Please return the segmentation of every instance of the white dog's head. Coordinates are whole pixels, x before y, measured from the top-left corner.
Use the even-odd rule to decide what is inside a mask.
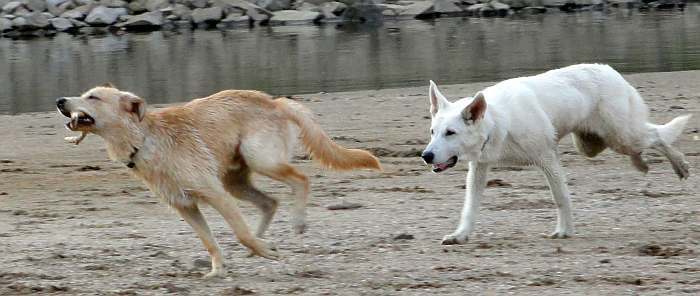
[[[451,103],[443,96],[434,82],[430,81],[429,93],[431,120],[431,140],[421,156],[426,163],[432,165],[433,172],[441,172],[456,165],[459,158],[478,159],[487,137],[483,127],[483,120],[487,105],[483,95],[480,91],[474,98],[467,98]]]

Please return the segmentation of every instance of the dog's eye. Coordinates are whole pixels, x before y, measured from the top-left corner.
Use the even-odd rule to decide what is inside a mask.
[[[432,128],[430,131],[431,136],[433,133],[434,135],[434,131]]]
[[[456,134],[455,132],[451,130],[447,130],[445,134],[446,136],[450,136]]]
[[[99,100],[101,99],[93,95],[91,95],[86,99],[95,100]]]

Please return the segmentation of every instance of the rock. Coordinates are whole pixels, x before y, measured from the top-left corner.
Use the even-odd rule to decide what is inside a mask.
[[[390,8],[394,15],[403,16],[409,16],[419,18],[427,18],[434,17],[434,13],[433,4],[431,1],[419,1],[407,6],[395,5]]]
[[[13,13],[14,15],[19,16],[23,16],[31,14],[31,11],[30,11],[22,6],[15,9],[15,11]]]
[[[478,15],[480,11],[488,6],[489,5],[482,3],[478,3],[480,4],[475,4],[467,7],[466,10],[470,15]]]
[[[363,205],[359,203],[347,202],[349,201],[342,200],[341,202],[332,204],[326,205],[327,210],[340,210],[357,209],[363,207]]]
[[[161,27],[164,23],[164,17],[162,12],[158,11],[154,11],[131,16],[128,20],[124,22],[117,25],[117,26],[122,27],[129,29],[143,30],[146,29],[155,29]]]
[[[511,9],[518,10],[522,9],[526,7],[531,6],[531,3],[528,2],[533,2],[535,1],[517,0],[500,0],[504,3],[510,6]]]
[[[85,22],[91,25],[109,25],[114,24],[117,20],[119,16],[124,15],[128,13],[125,8],[110,8],[103,6],[98,6],[91,10],[85,19]]]
[[[223,16],[223,10],[219,7],[212,7],[208,8],[197,8],[192,11],[192,22],[197,24],[202,23],[208,23],[217,22],[221,20]]]
[[[190,0],[189,2],[192,7],[197,8],[206,8],[208,3],[208,0]]]
[[[76,5],[80,6],[85,5],[94,5],[97,3],[93,0],[73,0],[76,4]]]
[[[229,24],[249,23],[251,22],[251,20],[249,16],[245,15],[238,15],[233,14],[229,15],[225,18],[221,20],[221,22]]]
[[[84,5],[68,11],[60,15],[60,17],[71,19],[76,19],[80,20],[84,19],[87,14],[91,9],[91,5]]]
[[[256,22],[265,22],[270,19],[273,13],[267,10],[252,3],[242,0],[214,0],[214,6],[222,8],[224,12],[228,15],[235,11],[242,11],[246,13],[250,18],[252,20]]]
[[[468,15],[479,15],[487,17],[496,16],[507,16],[510,12],[510,8],[508,5],[494,0],[486,4],[482,3],[476,4],[469,6],[466,10]]]
[[[183,20],[189,21],[191,20],[192,12],[190,8],[184,5],[180,4],[176,4],[173,8],[171,15],[175,15],[178,19]]]
[[[2,11],[6,14],[12,14],[18,8],[22,6],[22,3],[18,1],[11,1],[13,2],[9,2],[2,7]]]
[[[489,2],[489,6],[490,6],[497,11],[508,10],[510,9],[510,6],[508,5],[494,0],[494,1]]]
[[[11,20],[13,29],[17,29],[26,25],[27,24],[27,20],[23,17],[17,17]]]
[[[59,6],[64,3],[69,2],[71,1],[69,0],[46,0],[47,5]]]
[[[47,10],[54,15],[58,16],[62,14],[68,10],[74,8],[74,6],[72,2],[65,2],[58,5],[48,4],[47,5]]]
[[[279,10],[281,11],[276,11],[270,20],[270,25],[282,25],[301,24],[305,24],[317,22],[322,18],[322,14],[318,12],[312,11],[283,10]]]
[[[124,1],[120,0],[103,0],[99,3],[102,5],[111,8],[126,8],[128,7],[128,3]]]
[[[89,25],[81,21],[74,19],[69,19],[73,25],[77,28],[87,27]]]
[[[256,0],[256,4],[261,7],[270,11],[289,10],[291,7],[291,0]]]
[[[170,1],[168,0],[146,0],[145,4],[145,8],[149,11],[156,11],[160,9],[168,7],[170,5]]]
[[[51,25],[58,31],[61,32],[69,31],[75,29],[76,27],[69,19],[65,18],[59,18],[54,18],[50,20]]]
[[[248,16],[255,22],[261,23],[262,24],[267,23],[272,16],[272,13],[268,11],[261,8],[261,10],[253,9],[247,11],[246,14]]]
[[[131,1],[127,6],[127,7],[132,13],[137,14],[139,14],[148,11],[145,1]]]
[[[48,27],[50,25],[49,18],[41,13],[35,12],[24,17],[20,17],[21,20],[14,24],[15,29],[22,31],[29,31],[41,29]],[[12,21],[14,22],[16,19]]]
[[[562,6],[568,2],[572,1],[570,0],[542,0],[542,4],[540,5],[547,7],[558,7]]]
[[[324,18],[335,18],[341,16],[344,11],[347,7],[348,6],[343,3],[335,1],[330,1],[332,2],[327,2],[320,5],[320,8]]]
[[[300,5],[295,6],[295,10],[304,11],[312,11],[321,12],[320,6],[306,2],[304,2]]]
[[[524,13],[533,14],[537,14],[546,13],[548,9],[542,6],[533,6],[531,7],[526,7],[522,9],[523,14]]]
[[[11,20],[4,18],[0,18],[0,33],[5,33],[3,32],[9,31],[13,29],[13,23]]]
[[[25,6],[34,12],[42,12],[47,9],[46,1],[44,0],[24,0],[25,2]]]
[[[464,10],[457,4],[461,4],[461,1],[449,0],[434,0],[433,11],[436,13],[450,15],[459,15],[464,13]]]

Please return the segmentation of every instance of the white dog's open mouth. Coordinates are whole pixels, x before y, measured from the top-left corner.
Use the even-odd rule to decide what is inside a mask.
[[[450,158],[449,157],[448,161],[442,163],[438,163],[432,164],[432,168],[433,172],[441,172],[446,170],[456,165],[458,158],[457,156],[454,156]]]
[[[70,113],[70,120],[66,125],[67,128],[73,131],[79,131],[85,128],[92,126],[95,122],[93,118],[84,112],[79,111],[77,112]]]

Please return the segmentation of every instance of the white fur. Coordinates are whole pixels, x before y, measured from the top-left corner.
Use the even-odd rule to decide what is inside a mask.
[[[533,165],[541,169],[549,184],[558,212],[558,222],[552,237],[563,238],[573,235],[572,212],[564,173],[560,165],[557,147],[559,139],[573,132],[579,149],[593,156],[607,147],[615,151],[629,156],[637,169],[646,172],[646,163],[641,157],[641,152],[647,148],[658,150],[668,157],[679,177],[684,180],[688,175],[688,166],[680,152],[669,146],[681,133],[691,115],[681,116],[664,125],[655,125],[648,122],[646,105],[637,91],[617,72],[607,65],[591,64],[581,64],[554,70],[534,76],[511,79],[501,82],[482,91],[487,106],[482,118],[469,120],[473,98],[464,98],[452,103],[445,98],[432,81],[429,91],[432,118],[431,129],[431,140],[424,152],[434,154],[433,164],[435,168],[444,168],[451,157],[468,160],[467,192],[459,226],[455,232],[445,237],[442,244],[464,243],[472,229],[478,211],[479,201],[487,180],[486,176],[491,166],[502,164]],[[455,135],[445,135],[449,129]]]

